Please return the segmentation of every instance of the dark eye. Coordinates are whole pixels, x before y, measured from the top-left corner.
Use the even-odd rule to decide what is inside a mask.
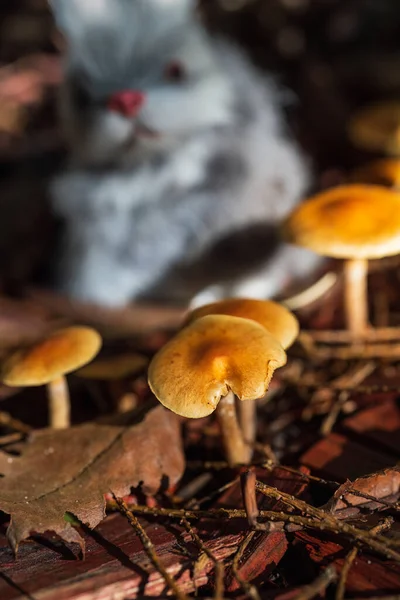
[[[179,83],[183,81],[186,77],[186,73],[184,65],[178,61],[170,61],[165,68],[164,74],[166,79],[171,82]]]

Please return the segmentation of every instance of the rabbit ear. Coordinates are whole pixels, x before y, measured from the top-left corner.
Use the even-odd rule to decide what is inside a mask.
[[[72,35],[84,29],[87,24],[99,24],[112,19],[115,2],[108,0],[50,0],[50,4],[58,27],[67,35]]]

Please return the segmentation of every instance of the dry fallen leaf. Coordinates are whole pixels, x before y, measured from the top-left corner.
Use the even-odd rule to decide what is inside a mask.
[[[365,476],[359,478],[353,481],[347,481],[339,487],[332,498],[323,508],[339,517],[346,518],[357,515],[362,510],[374,511],[375,510],[382,510],[388,507],[388,504],[395,504],[398,500],[400,496],[400,467],[396,466]]]
[[[5,477],[1,479],[0,500],[0,510],[12,515],[7,534],[10,544],[16,553],[19,543],[33,532],[40,533],[51,530],[55,532],[66,541],[78,543],[84,550],[84,542],[80,535],[63,517],[68,511],[92,529],[105,517],[105,494],[111,491],[118,496],[128,495],[131,488],[142,484],[143,491],[148,494],[155,493],[167,479],[170,486],[176,484],[184,471],[184,461],[178,417],[160,406],[149,410],[136,422],[129,426],[89,423],[61,431],[45,430],[34,432],[19,457],[0,452],[0,473]]]

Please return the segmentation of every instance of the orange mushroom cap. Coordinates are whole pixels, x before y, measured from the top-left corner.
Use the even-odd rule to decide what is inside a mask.
[[[325,256],[350,259],[354,258],[365,259],[379,258],[400,253],[400,194],[393,190],[378,186],[368,185],[348,185],[330,189],[307,200],[295,209],[283,224],[283,236],[290,242],[309,249]]]
[[[102,339],[98,332],[88,327],[76,326],[60,330],[55,332],[42,341],[28,349],[17,352],[8,359],[2,369],[2,381],[9,386],[38,386],[46,384],[63,375],[72,372],[92,360],[100,350],[102,343]]]
[[[400,101],[388,101],[374,104],[361,108],[351,119],[349,125],[349,137],[356,146],[369,151],[382,152],[388,155],[396,155],[400,154]]]
[[[139,354],[130,353],[102,358],[94,361],[80,369],[74,374],[78,376],[89,379],[106,380],[114,380],[123,379],[135,375],[144,370],[147,366],[149,361],[147,357]]]
[[[241,400],[257,399],[265,395],[275,369],[286,364],[286,354],[279,342],[263,327],[254,321],[238,317],[222,315],[210,315],[198,319],[182,330],[157,353],[150,364],[148,378],[150,388],[161,403],[179,415],[191,418],[205,417],[215,410],[221,398],[227,395],[230,389]]]
[[[229,315],[250,319],[257,322],[268,330],[280,343],[285,350],[294,342],[299,332],[299,324],[297,319],[290,311],[280,304],[270,300],[263,300],[239,298],[232,298],[202,306],[196,309],[189,314],[187,319],[187,323],[191,323],[195,320],[204,316],[212,314]]]

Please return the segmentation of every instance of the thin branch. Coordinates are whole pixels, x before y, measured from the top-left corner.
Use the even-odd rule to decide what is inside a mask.
[[[178,600],[188,600],[188,596],[180,590],[177,584],[160,561],[154,546],[147,534],[145,530],[136,517],[129,509],[123,500],[112,494],[115,501],[120,511],[126,518],[138,536],[149,559],[155,568],[162,576],[170,589]]]
[[[215,587],[214,600],[223,600],[224,596],[224,584],[225,568],[223,563],[217,559],[213,553],[203,542],[199,536],[195,531],[187,519],[183,517],[182,522],[185,529],[191,536],[194,542],[198,547],[201,553],[203,553],[213,562],[215,570]]]
[[[344,600],[345,590],[349,572],[356,558],[358,553],[358,547],[353,547],[346,557],[341,571],[337,587],[335,596],[335,600]],[[392,517],[388,517],[376,526],[370,530],[370,532],[379,533],[384,531],[388,529],[392,526],[394,521]]]
[[[268,497],[280,500],[292,508],[299,510],[308,516],[306,517],[282,513],[282,521],[301,525],[308,527],[340,533],[361,542],[372,549],[387,557],[400,562],[400,554],[391,548],[387,540],[383,537],[379,536],[372,530],[366,531],[339,520],[334,516],[310,505],[305,502],[260,482],[256,482],[256,489]],[[261,529],[259,525],[256,527]]]
[[[0,425],[7,427],[19,433],[24,434],[28,434],[33,430],[30,426],[15,418],[7,412],[1,411],[0,414]]]
[[[252,598],[252,600],[260,600],[260,596],[256,587],[241,577],[239,570],[239,565],[245,551],[248,545],[251,541],[255,535],[255,531],[251,531],[243,540],[240,545],[236,553],[232,562],[232,571],[234,576],[248,597]]]

